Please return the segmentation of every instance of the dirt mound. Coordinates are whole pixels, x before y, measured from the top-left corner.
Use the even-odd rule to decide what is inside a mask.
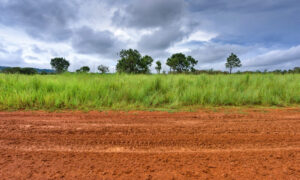
[[[201,179],[205,178],[218,179],[222,178],[235,179],[248,178],[263,179],[300,179],[300,108],[286,109],[224,109],[217,112],[209,111],[171,113],[165,112],[91,112],[87,113],[77,112],[54,113],[38,112],[0,112],[0,179],[55,179],[59,178],[72,179]]]

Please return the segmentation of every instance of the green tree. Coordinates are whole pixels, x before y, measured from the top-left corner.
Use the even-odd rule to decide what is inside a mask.
[[[161,63],[160,61],[156,61],[156,65],[155,69],[156,69],[158,74],[160,74],[161,68],[162,70]]]
[[[67,60],[63,58],[58,57],[56,58],[51,59],[51,62],[50,63],[53,69],[55,69],[56,73],[61,73],[67,71],[69,66],[70,66],[70,64]]]
[[[49,73],[46,71],[41,71],[40,74],[43,75],[47,75]]]
[[[103,65],[99,65],[98,68],[99,71],[103,74],[107,73],[108,71],[109,73],[109,68],[108,67]]]
[[[189,56],[188,55],[187,60],[189,64],[189,68],[191,72],[195,72],[196,71],[194,67],[198,62],[198,61],[193,58],[194,57]]]
[[[232,54],[227,58],[227,61],[225,65],[227,69],[228,68],[230,70],[230,74],[232,73],[232,69],[236,67],[241,67],[242,65],[240,60],[234,53],[230,53]]]
[[[131,73],[136,73],[134,74],[141,73],[149,73],[150,71],[149,67],[150,67],[153,61],[152,57],[151,57],[147,55],[143,57],[141,55],[137,50],[129,49],[127,50],[121,50],[121,52],[119,54],[121,59],[118,62],[116,68],[118,72]]]
[[[198,61],[194,59],[194,58],[190,56],[186,57],[183,53],[175,53],[177,54],[173,54],[171,57],[167,59],[167,63],[166,64],[170,67],[171,71],[174,71],[179,73],[184,72],[193,71],[191,72],[195,71],[194,67],[198,62]]]
[[[150,73],[150,67],[153,61],[153,58],[147,55],[143,57],[142,57],[138,64],[138,73]]]
[[[31,75],[36,74],[38,73],[36,69],[27,67],[23,68],[17,67],[6,67],[8,68],[4,68],[2,71],[3,73],[14,74],[22,74]]]
[[[3,74],[4,73],[11,74],[21,74],[21,68],[19,67],[9,67],[2,69]]]
[[[77,72],[80,73],[87,73],[91,70],[90,69],[88,66],[84,66],[79,69],[75,71]]]
[[[37,74],[38,73],[36,69],[35,68],[25,67],[27,68],[22,68],[21,70],[21,74],[25,74],[30,75]]]
[[[294,73],[300,73],[300,67],[296,67],[293,69]]]

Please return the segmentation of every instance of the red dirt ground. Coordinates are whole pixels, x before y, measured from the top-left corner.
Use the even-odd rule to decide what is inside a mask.
[[[198,112],[182,112],[178,113],[158,112],[91,112],[87,113],[77,112],[54,113],[38,112],[0,112],[0,179],[142,179],[300,179],[300,108],[291,108],[287,109],[224,109],[217,112],[202,110]]]

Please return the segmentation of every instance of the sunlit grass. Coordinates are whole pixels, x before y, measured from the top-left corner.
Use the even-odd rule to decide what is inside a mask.
[[[17,109],[41,109],[46,110],[69,109],[89,110],[120,109],[124,110],[131,109],[178,109],[191,106],[266,106],[291,106],[300,104],[300,74],[277,75],[273,74],[231,75],[133,75],[117,74],[111,75],[89,74],[73,74],[51,75],[44,76],[40,75],[29,76],[21,75],[12,75],[0,74],[0,109],[4,110]]]

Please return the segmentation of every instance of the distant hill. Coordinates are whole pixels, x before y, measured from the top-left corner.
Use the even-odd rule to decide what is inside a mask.
[[[54,70],[50,69],[45,69],[33,68],[39,73],[44,72],[51,73],[56,72]],[[2,69],[9,68],[8,66],[0,66],[0,72]]]

